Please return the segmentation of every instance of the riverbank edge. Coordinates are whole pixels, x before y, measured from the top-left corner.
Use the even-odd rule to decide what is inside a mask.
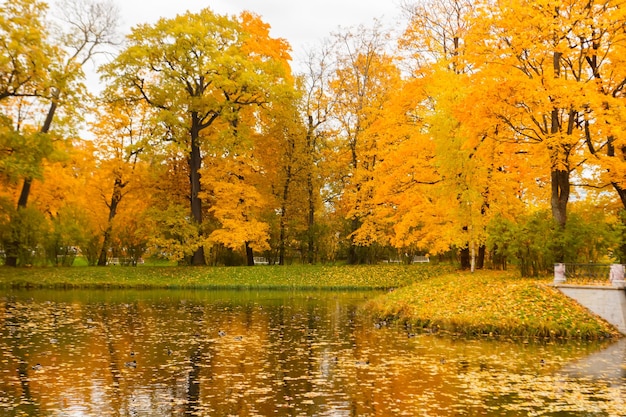
[[[432,278],[426,282],[417,282],[367,301],[361,310],[380,325],[403,325],[409,337],[422,332],[433,334],[437,333],[468,338],[487,338],[510,339],[515,341],[536,340],[593,340],[616,339],[623,337],[616,328],[555,289],[548,280],[520,278],[516,273],[497,271],[480,271],[473,274],[466,272],[457,272]]]
[[[517,272],[496,271],[458,272],[448,265],[297,266],[218,267],[126,267],[16,268],[0,267],[0,290],[15,289],[145,289],[249,290],[389,290],[389,292],[368,301],[361,311],[379,323],[395,323],[405,326],[409,335],[413,332],[446,333],[468,337],[490,337],[594,340],[619,337],[619,333],[610,325],[551,287],[548,280],[522,279]]]

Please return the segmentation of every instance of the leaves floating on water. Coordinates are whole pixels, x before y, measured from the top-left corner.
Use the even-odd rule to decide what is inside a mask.
[[[342,293],[179,291],[132,292],[14,293],[0,301],[0,415],[35,415],[77,413],[87,416],[140,415],[299,415],[372,415],[464,415],[485,414],[534,415],[595,410],[613,416],[624,404],[624,347],[610,353],[610,361],[594,360],[593,367],[605,366],[599,374],[593,374],[584,362],[605,345],[599,343],[525,344],[475,340],[463,341],[430,334],[415,334],[408,339],[406,329],[386,326],[376,329],[371,322],[356,313],[366,294],[350,292]]]

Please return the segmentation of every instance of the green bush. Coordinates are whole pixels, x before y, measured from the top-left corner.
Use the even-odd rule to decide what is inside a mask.
[[[544,210],[520,217],[514,221],[500,217],[493,220],[488,226],[488,239],[487,244],[493,260],[500,265],[514,264],[518,266],[522,276],[537,276],[551,272],[555,262],[580,263],[590,263],[607,262],[619,250],[623,233],[621,223],[607,215],[603,211],[582,206],[575,207],[570,214],[565,228],[559,227],[554,221],[549,210]]]

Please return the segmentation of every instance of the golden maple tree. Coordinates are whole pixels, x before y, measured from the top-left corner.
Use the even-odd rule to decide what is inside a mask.
[[[257,15],[242,13],[238,18],[218,15],[207,8],[196,14],[188,13],[169,19],[162,19],[153,25],[138,25],[127,38],[128,44],[114,62],[104,67],[108,79],[132,92],[136,98],[144,100],[160,112],[161,119],[175,134],[173,138],[189,156],[191,216],[198,225],[202,225],[206,212],[203,202],[200,174],[203,164],[203,145],[211,138],[210,128],[218,119],[223,122],[222,126],[232,126],[242,108],[267,104],[289,87],[291,79],[287,63],[289,46],[283,41],[269,37],[269,27]],[[199,246],[192,255],[191,263],[195,265],[206,264],[203,246]]]

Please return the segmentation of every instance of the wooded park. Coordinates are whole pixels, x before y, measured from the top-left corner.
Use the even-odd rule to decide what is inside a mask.
[[[228,17],[206,9],[136,26],[125,37],[117,31],[119,17],[114,3],[97,0],[67,0],[54,5],[38,0],[16,0],[0,5],[0,258],[6,266],[72,265],[78,255],[90,265],[107,265],[113,259],[163,258],[184,265],[253,265],[255,256],[274,264],[411,262],[416,255],[469,268],[519,268],[523,276],[545,274],[555,262],[626,263],[626,61],[626,8],[621,1],[427,0],[401,5],[406,24],[395,33],[379,24],[338,30],[309,51],[304,61],[295,63],[287,41],[270,36],[270,23],[250,12]],[[85,72],[95,64],[101,79],[96,89],[85,81]]]

